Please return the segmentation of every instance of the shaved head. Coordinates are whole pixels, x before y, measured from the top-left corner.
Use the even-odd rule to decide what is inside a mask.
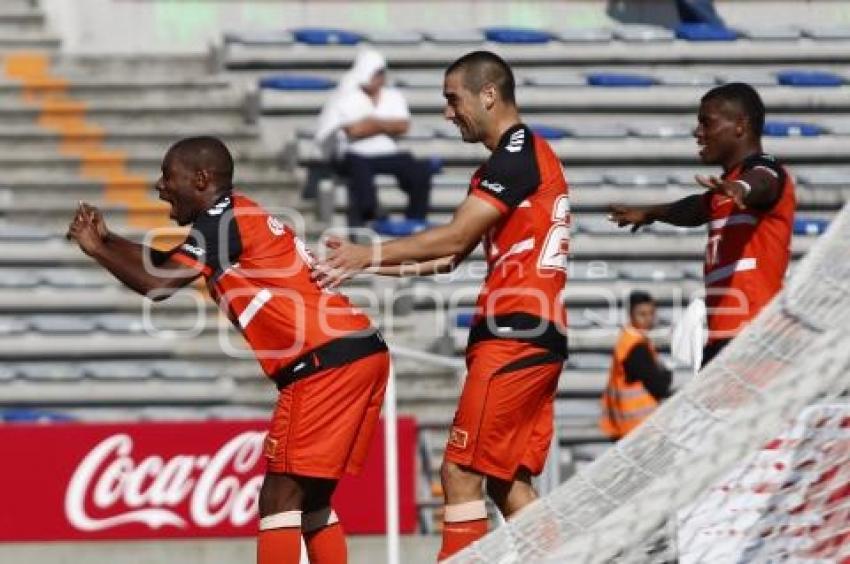
[[[456,60],[446,71],[446,75],[459,71],[463,71],[463,84],[465,88],[476,94],[480,93],[483,88],[489,84],[493,85],[504,103],[515,106],[515,81],[513,73],[509,65],[500,56],[488,51],[473,51]]]
[[[208,136],[199,136],[182,139],[171,146],[166,155],[165,160],[186,168],[191,173],[203,171],[209,175],[212,182],[220,191],[232,190],[232,184],[234,165],[232,157],[228,149],[219,138]]]

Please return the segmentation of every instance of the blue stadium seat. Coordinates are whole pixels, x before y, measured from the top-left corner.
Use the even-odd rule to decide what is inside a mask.
[[[346,30],[331,28],[300,28],[293,31],[293,35],[298,42],[304,43],[310,45],[355,45],[363,40],[363,36],[358,33]]]
[[[436,156],[432,156],[428,158],[429,164],[429,169],[433,175],[437,175],[441,173],[443,169],[444,163],[443,158]]]
[[[324,77],[304,75],[281,75],[277,76],[265,77],[259,80],[259,86],[262,88],[291,91],[319,91],[333,89],[336,85],[335,81]]]
[[[508,44],[542,44],[547,43],[552,40],[552,36],[549,32],[538,30],[525,28],[503,27],[493,27],[484,29],[485,38],[489,41]]]
[[[846,80],[842,77],[831,72],[819,71],[787,70],[776,73],[777,80],[780,85],[800,87],[837,87],[845,84]]]
[[[677,38],[689,41],[733,41],[738,38],[738,34],[735,30],[722,26],[705,23],[681,23],[676,27],[675,32]]]
[[[559,127],[538,124],[536,125],[529,125],[533,132],[548,140],[554,140],[563,139],[571,135],[569,131]]]
[[[794,220],[794,235],[819,235],[824,233],[828,227],[830,222],[824,219],[810,219],[800,218]]]
[[[764,125],[763,134],[767,136],[782,137],[800,136],[807,137],[818,136],[827,132],[824,127],[814,124],[791,121],[767,121]]]
[[[461,328],[470,328],[474,316],[474,312],[461,312],[456,315],[455,319],[455,323],[456,327]]]
[[[13,409],[6,409],[0,412],[0,420],[6,423],[53,423],[74,421],[73,417],[64,413],[34,409],[22,408],[15,408]]]
[[[290,45],[294,42],[294,38],[291,32],[283,30],[266,30],[268,31],[225,32],[224,37],[225,44],[236,43],[246,45],[266,45],[281,46]]]
[[[654,77],[645,75],[621,73],[598,72],[596,73],[591,73],[586,76],[587,84],[591,86],[610,87],[648,87],[659,83]]]
[[[387,218],[374,221],[372,224],[372,228],[377,234],[394,237],[401,237],[411,235],[428,228],[430,226],[429,222],[425,220],[403,219],[393,219]]]

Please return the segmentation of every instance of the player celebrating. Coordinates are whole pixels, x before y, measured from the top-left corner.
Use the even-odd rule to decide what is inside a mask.
[[[795,188],[792,176],[776,158],[763,152],[761,138],[766,110],[757,92],[745,83],[730,83],[711,90],[702,97],[695,136],[700,149],[699,155],[703,163],[722,166],[723,176],[696,177],[697,182],[708,189],[704,194],[690,196],[668,204],[642,207],[612,206],[611,220],[622,226],[633,225],[632,231],[656,221],[682,226],[710,225],[704,268],[709,337],[703,356],[703,365],[708,362],[780,291],[789,260],[795,198]]]
[[[441,473],[445,497],[443,541],[439,559],[446,558],[487,533],[487,519],[481,486],[486,476],[487,491],[505,516],[509,516],[536,498],[530,476],[541,473],[553,432],[553,405],[558,379],[567,354],[566,317],[561,294],[565,285],[570,226],[568,188],[559,159],[548,144],[521,122],[514,96],[514,79],[510,67],[492,52],[476,51],[461,57],[446,70],[444,82],[445,117],[457,125],[465,142],[482,142],[492,155],[473,175],[467,198],[461,203],[449,224],[388,242],[375,249],[332,238],[327,261],[313,272],[327,285],[333,285],[356,272],[375,266],[383,274],[406,273],[410,262],[417,263],[416,274],[431,273],[456,265],[483,240],[489,272],[478,299],[467,348],[468,373],[451,429]]]
[[[156,185],[161,199],[171,204],[170,217],[181,225],[194,224],[186,242],[169,252],[156,251],[110,233],[97,209],[82,204],[67,233],[84,251],[135,292],[161,300],[202,275],[216,301],[240,329],[267,374],[281,390],[264,447],[269,467],[259,496],[260,526],[256,556],[259,564],[298,563],[303,533],[311,563],[337,563],[347,561],[344,535],[329,500],[343,471],[357,472],[361,466],[380,411],[389,370],[387,347],[366,316],[355,310],[344,296],[323,290],[310,279],[313,260],[308,250],[289,228],[232,188],[233,160],[223,142],[211,137],[185,138],[171,147],[163,160],[162,175]]]

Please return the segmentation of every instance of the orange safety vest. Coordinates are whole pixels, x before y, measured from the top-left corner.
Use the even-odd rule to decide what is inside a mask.
[[[625,326],[614,349],[608,384],[602,396],[602,412],[600,420],[600,429],[612,438],[618,440],[636,427],[657,408],[658,402],[645,388],[641,381],[631,382],[627,381],[624,363],[635,346],[646,343],[653,357],[657,360],[656,351],[647,337],[632,327]]]

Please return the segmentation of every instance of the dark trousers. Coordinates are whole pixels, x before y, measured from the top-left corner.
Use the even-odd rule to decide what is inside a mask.
[[[703,367],[707,364],[725,348],[731,341],[731,339],[720,339],[711,342],[704,347],[701,367]]]
[[[723,26],[724,22],[715,10],[712,0],[677,0],[676,2],[681,21],[688,23],[705,23],[714,25]]]
[[[347,178],[348,196],[348,223],[350,227],[361,227],[368,221],[374,219],[380,213],[375,178],[376,174],[390,174],[396,178],[402,191],[408,195],[408,205],[405,211],[406,217],[412,219],[425,219],[428,211],[432,172],[429,162],[415,159],[410,153],[403,152],[390,155],[367,157],[347,153],[342,161],[335,163],[336,171]]]

